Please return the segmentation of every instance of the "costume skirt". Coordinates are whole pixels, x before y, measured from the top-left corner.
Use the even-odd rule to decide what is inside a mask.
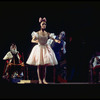
[[[39,65],[48,65],[53,66],[58,64],[56,57],[54,52],[50,46],[50,45],[47,44],[43,45],[38,44],[33,47],[28,59],[26,62],[26,64],[38,66]]]

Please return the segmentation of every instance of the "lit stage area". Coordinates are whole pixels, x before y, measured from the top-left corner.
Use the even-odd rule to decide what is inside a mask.
[[[81,85],[90,84],[100,84],[100,83],[96,83],[84,82],[72,82],[60,83],[48,82],[48,84],[55,85],[62,85],[67,84],[65,85],[69,84],[67,85],[73,85],[71,84],[76,85],[74,84],[79,85],[83,84]],[[17,84],[38,84],[38,80],[19,80],[21,81],[17,82]]]
[[[95,1],[87,1],[89,2],[83,1],[56,1],[13,1],[0,1],[0,37],[0,92],[0,98],[36,98],[55,98],[59,99],[68,98],[100,98],[100,93],[97,91],[100,91],[100,35],[100,13],[99,15],[100,9],[100,1],[93,2]],[[64,40],[66,43],[66,53],[61,63],[60,76],[59,74],[57,80],[55,80],[56,77],[55,72],[57,72],[54,67],[51,66],[46,68],[46,80],[49,84],[39,84],[37,74],[37,66],[32,66],[25,64],[30,54],[33,47],[38,44],[31,42],[32,38],[32,32],[34,31],[36,32],[40,30],[40,26],[39,19],[41,17],[47,19],[47,24],[46,31],[50,33],[54,33],[57,37],[61,31],[65,31],[65,36]],[[19,58],[22,57],[23,64],[18,64],[14,63],[10,66],[7,61],[3,59],[6,54],[10,51],[10,47],[12,43],[15,43],[17,47],[18,53],[20,53]],[[22,72],[18,75],[18,71],[13,73],[12,66],[13,64],[13,68],[16,64],[19,71],[19,66]],[[11,71],[12,74],[8,75],[7,71]],[[98,65],[95,64],[96,59],[98,60],[97,63]],[[9,70],[5,69],[9,68]]]

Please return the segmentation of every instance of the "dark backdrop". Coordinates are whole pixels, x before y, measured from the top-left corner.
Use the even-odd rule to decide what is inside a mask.
[[[100,6],[100,2],[88,1],[38,1],[7,1],[0,1],[0,51],[0,75],[2,75],[2,73],[4,66],[4,61],[2,60],[5,55],[9,50],[10,45],[13,41],[17,46],[19,51],[24,54],[25,61],[25,63],[30,53],[33,46],[31,42],[31,35],[32,31],[38,31],[40,28],[39,23],[38,21],[39,17],[46,17],[47,19],[47,29],[45,29],[49,32],[54,32],[57,36],[63,29],[66,33],[67,40],[70,37],[72,37],[72,41],[66,40],[67,44],[67,57],[66,55],[67,62],[69,67],[74,67],[75,69],[75,77],[74,81],[88,81],[88,77],[89,61],[92,56],[95,52],[95,51],[100,49],[99,44],[100,46],[100,41],[99,34],[100,30],[99,29],[100,16],[99,14]]]

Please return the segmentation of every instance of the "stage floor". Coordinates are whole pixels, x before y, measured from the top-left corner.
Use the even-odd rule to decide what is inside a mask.
[[[92,83],[88,82],[72,82],[60,83],[48,82],[48,84],[55,84],[53,85],[57,84],[56,85],[62,84],[60,85],[67,84],[80,84],[78,85],[83,84],[100,84],[100,83],[94,83],[90,82]],[[16,83],[18,84],[39,84],[38,81],[39,80],[19,80],[21,81]]]

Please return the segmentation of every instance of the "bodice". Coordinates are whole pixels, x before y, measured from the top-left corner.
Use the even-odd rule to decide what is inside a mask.
[[[48,34],[46,32],[44,35],[40,34],[38,34],[38,41],[40,45],[45,45],[47,42],[48,38]]]

